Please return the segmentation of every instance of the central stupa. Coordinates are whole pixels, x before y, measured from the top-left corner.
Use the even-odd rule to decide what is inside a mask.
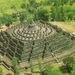
[[[42,23],[38,21],[39,22],[34,22],[32,19],[32,21],[28,23],[25,25],[20,25],[17,27],[15,27],[15,28],[12,34],[14,34],[12,35],[16,38],[24,41],[25,40],[35,40],[44,38],[50,36],[53,32],[53,31],[52,27],[47,26],[46,24],[42,24]]]

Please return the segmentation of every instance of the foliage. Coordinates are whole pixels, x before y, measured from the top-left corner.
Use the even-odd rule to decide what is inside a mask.
[[[12,62],[13,67],[14,71],[14,75],[20,75],[20,73],[18,69],[18,58],[17,57],[13,57]]]
[[[60,75],[60,73],[61,73],[59,69],[55,69],[54,67],[49,64],[48,64],[43,68],[45,68],[44,73],[44,75]]]
[[[17,57],[13,57],[12,62],[12,64],[14,67],[18,65],[18,58]]]
[[[72,66],[74,62],[74,58],[72,57],[67,57],[63,59],[63,63],[66,64],[71,65]]]
[[[39,20],[40,19],[41,20],[48,21],[50,16],[50,15],[49,11],[45,9],[42,7],[39,8],[34,11],[34,20]]]
[[[20,75],[20,73],[16,65],[15,67],[15,71],[14,75]]]
[[[42,72],[43,68],[42,66],[41,57],[39,55],[38,60],[38,64],[40,72]]]
[[[11,22],[13,21],[12,18],[12,16],[8,14],[3,14],[2,20],[2,24],[6,24],[4,25],[8,26],[13,23]]]
[[[18,17],[17,13],[12,13],[12,18],[13,22],[16,22],[18,20],[17,15]]]
[[[1,67],[0,70],[0,75],[3,75],[3,71]]]
[[[18,0],[13,1],[15,0],[7,1],[7,0],[3,2],[0,6],[0,10],[1,12],[0,13],[3,13],[1,14],[6,13],[7,10],[13,9],[13,12],[21,11],[19,12],[23,11],[22,12],[26,10],[27,13],[28,11],[27,15],[28,15],[26,20],[28,21],[33,18],[30,17],[29,19],[30,14],[31,15],[33,15],[34,20],[43,19],[41,20],[50,21],[68,21],[75,20],[75,7],[74,9],[75,5],[75,1],[73,0],[66,0],[68,1],[62,0],[43,0],[45,1],[41,0],[37,1],[38,0],[19,0],[19,2],[16,1]],[[23,15],[20,16],[20,22],[22,18],[24,21],[25,17],[24,19]],[[4,7],[3,8],[3,3],[6,3],[4,5],[6,6]],[[48,8],[49,6],[49,10]],[[47,9],[44,9],[45,8]],[[22,10],[23,9],[25,10]]]
[[[72,57],[67,57],[63,59],[63,64],[64,62],[65,66],[69,73],[71,73],[71,71],[73,68],[74,58]]]
[[[32,74],[34,72],[33,68],[33,64],[31,60],[30,62],[30,66],[31,72]]]
[[[73,70],[71,71],[71,75],[75,75],[75,63],[73,66]]]
[[[22,3],[21,7],[22,9],[26,8],[26,4],[24,3]]]
[[[25,17],[25,13],[23,12],[22,11],[19,17],[21,23],[24,21]]]
[[[68,73],[69,73],[69,72],[66,66],[64,65],[63,64],[60,68],[60,71],[65,74]],[[69,69],[72,70],[72,67],[69,66]]]
[[[0,26],[2,23],[2,18],[0,16]]]

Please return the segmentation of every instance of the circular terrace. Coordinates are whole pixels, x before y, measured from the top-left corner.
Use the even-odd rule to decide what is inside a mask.
[[[49,36],[53,34],[54,32],[53,28],[46,25],[47,24],[42,24],[42,23],[38,21],[38,22],[31,21],[30,23],[20,25],[17,27],[18,26],[14,27],[13,33],[12,31],[12,35],[16,38],[24,41],[25,40],[36,40],[44,38]]]

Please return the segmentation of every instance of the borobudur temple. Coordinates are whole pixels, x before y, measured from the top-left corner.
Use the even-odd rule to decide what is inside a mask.
[[[42,59],[42,63],[45,64],[49,62],[52,63],[58,63],[65,57],[71,55],[71,56],[75,56],[75,52],[74,48],[75,44],[75,37],[73,36],[69,33],[56,26],[46,22],[42,21],[35,21],[31,20],[33,21],[21,24],[16,25],[10,28],[5,31],[1,31],[0,34],[0,58],[1,56],[0,62],[4,62],[10,66],[11,66],[11,61],[14,56],[16,56],[19,60],[19,67],[22,68],[29,67],[29,63],[32,59],[33,64],[36,65],[38,64],[37,60],[39,55]]]

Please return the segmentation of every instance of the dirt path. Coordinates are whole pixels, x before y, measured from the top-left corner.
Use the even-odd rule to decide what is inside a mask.
[[[2,26],[0,26],[0,31],[6,31],[7,29],[12,27],[13,26],[15,25],[11,25],[8,27],[4,25]]]

